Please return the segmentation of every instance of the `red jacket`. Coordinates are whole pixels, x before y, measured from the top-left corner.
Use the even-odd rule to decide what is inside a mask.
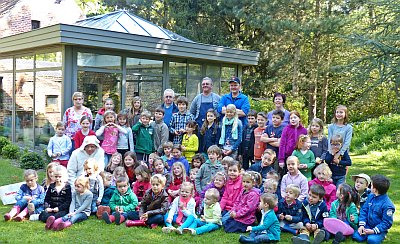
[[[74,144],[74,149],[75,149],[79,148],[82,144],[84,139],[87,135],[83,135],[81,131],[81,130],[82,129],[78,130],[75,134],[73,138]],[[93,130],[89,130],[88,136],[89,135],[95,135],[95,132]]]

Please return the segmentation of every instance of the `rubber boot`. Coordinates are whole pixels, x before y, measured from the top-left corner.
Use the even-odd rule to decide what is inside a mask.
[[[56,230],[56,231],[60,231],[71,226],[73,224],[69,221],[65,221],[67,222],[62,222],[57,225]]]
[[[5,221],[9,221],[10,220],[16,215],[20,213],[20,207],[18,206],[13,206],[13,207],[10,211],[10,212],[4,215],[4,217]]]
[[[64,223],[63,222],[62,218],[57,218],[54,222],[52,226],[52,230],[57,231],[58,231],[59,225],[60,223]]]
[[[255,238],[247,237],[249,236],[240,235],[239,242],[242,243],[255,243]]]
[[[331,243],[336,244],[337,244],[341,242],[344,242],[346,238],[345,237],[342,232],[337,232],[335,235],[333,242]]]
[[[114,222],[115,222],[115,217],[113,215],[109,215],[107,212],[104,212],[102,216],[103,220],[108,224],[110,224]]]
[[[18,215],[14,217],[14,220],[19,222],[23,220],[26,217],[28,213],[28,209],[26,207],[25,209],[21,211]]]
[[[126,223],[126,227],[134,227],[143,226],[143,227],[147,226],[145,222],[140,220],[127,220]]]
[[[285,226],[281,227],[281,229],[283,232],[287,232],[293,234],[293,235],[297,235],[297,230],[290,227],[288,226],[290,225],[283,225]]]
[[[125,221],[125,217],[124,216],[120,214],[116,214],[115,217],[115,221],[116,225],[119,225]]]
[[[255,243],[269,243],[270,241],[270,240],[267,234],[260,234],[262,235],[257,235],[254,239]]]
[[[47,230],[53,229],[52,228],[52,227],[54,223],[55,219],[56,220],[55,216],[49,216],[46,221],[45,228]]]
[[[309,236],[305,234],[300,234],[300,235],[292,237],[292,240],[293,244],[308,244],[310,243]]]

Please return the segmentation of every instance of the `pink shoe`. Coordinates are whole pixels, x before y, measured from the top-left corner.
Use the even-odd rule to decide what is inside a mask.
[[[45,229],[48,230],[52,229],[53,224],[56,218],[54,217],[56,216],[49,216],[47,220],[46,219]]]
[[[52,226],[52,230],[57,231],[58,229],[58,225],[63,222],[62,218],[57,218],[54,222]]]
[[[9,213],[5,214],[4,217],[5,221],[7,221],[11,220],[12,217],[11,216]]]
[[[69,221],[65,222],[63,222],[59,223],[55,229],[53,230],[57,231],[60,231],[66,228],[67,228],[73,224]]]

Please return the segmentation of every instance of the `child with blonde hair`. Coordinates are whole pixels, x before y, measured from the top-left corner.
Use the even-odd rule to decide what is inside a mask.
[[[116,168],[120,166],[124,166],[124,163],[122,159],[122,155],[118,152],[116,152],[112,154],[110,160],[105,169],[105,171],[112,173],[113,173]]]
[[[236,232],[246,232],[247,227],[251,225],[256,219],[255,215],[259,202],[260,192],[257,187],[262,183],[262,178],[260,174],[256,172],[252,171],[248,171],[243,173],[242,178],[242,182],[243,190],[235,203],[232,208],[229,212],[229,217],[224,223],[224,228],[225,232],[229,233]]]
[[[89,179],[89,188],[90,190],[93,194],[93,199],[91,207],[92,214],[97,212],[97,206],[100,205],[104,192],[104,186],[102,177],[100,176],[100,172],[97,161],[93,158],[90,158],[84,162],[84,168],[85,174],[83,175]]]
[[[45,192],[48,188],[50,184],[55,182],[54,171],[56,166],[61,165],[57,162],[53,161],[54,162],[49,163],[46,168],[46,176],[41,185],[43,186]]]
[[[93,195],[89,188],[89,179],[83,176],[79,176],[75,181],[75,190],[72,194],[72,200],[69,209],[69,213],[66,215],[57,219],[53,216],[50,216],[46,222],[45,229],[49,230],[50,229],[57,231],[59,231],[69,227],[73,224],[82,221],[87,220],[90,215],[91,211],[91,206]]]
[[[21,185],[21,186],[16,195],[15,200],[17,201],[9,213],[5,214],[4,217],[5,221],[13,219],[16,221],[20,221],[24,220],[26,216],[35,214],[39,214],[43,209],[44,200],[45,196],[45,192],[43,187],[37,183],[38,178],[37,171],[30,169],[24,171],[24,175],[25,183]]]
[[[70,157],[70,152],[72,148],[72,143],[70,138],[66,135],[65,134],[65,124],[62,122],[58,122],[56,125],[56,134],[52,137],[50,139],[48,144],[47,149],[48,156],[52,158],[52,160],[58,162],[65,167],[67,167],[68,161]]]
[[[310,149],[314,154],[316,160],[316,164],[319,164],[324,162],[328,148],[328,142],[327,138],[324,134],[324,124],[322,120],[318,118],[314,118],[311,122],[308,129],[308,134],[311,140],[311,144]]]
[[[179,191],[180,193],[181,184],[184,182],[190,182],[190,181],[189,177],[187,177],[184,165],[180,162],[175,162],[172,167],[171,178],[171,182],[167,190],[167,191],[170,197],[169,200],[171,203],[177,195],[178,197]]]
[[[176,230],[175,229],[172,224],[175,223],[180,226],[189,215],[195,215],[195,208],[196,204],[194,198],[192,197],[194,192],[194,187],[192,183],[188,182],[183,182],[180,187],[179,196],[175,198],[171,205],[168,213],[164,217],[166,227],[163,227],[162,230],[165,233],[169,233]]]
[[[302,203],[297,199],[300,194],[300,190],[298,186],[293,184],[291,184],[286,187],[286,194],[285,198],[281,200],[278,204],[278,208],[277,215],[280,223],[281,231],[288,232],[294,235],[296,235],[299,229],[303,228],[302,219]]]
[[[97,113],[95,117],[95,121],[93,129],[96,131],[103,125],[104,117],[106,111],[113,111],[115,106],[113,101],[112,98],[105,98],[103,101],[103,107],[100,108]],[[102,138],[99,138],[99,140],[102,140]]]
[[[282,198],[286,198],[286,187],[291,184],[295,184],[296,185],[300,188],[300,192],[301,192],[298,198],[298,200],[303,201],[308,195],[308,182],[306,177],[300,172],[298,168],[300,164],[299,159],[295,156],[291,156],[287,158],[287,168],[288,172],[282,177],[281,186],[281,194]]]
[[[310,137],[307,135],[300,135],[297,141],[296,148],[293,152],[292,155],[297,157],[299,159],[300,163],[299,168],[301,172],[307,179],[307,180],[311,180],[312,170],[314,168],[316,161],[313,153],[310,149],[311,143]]]
[[[230,156],[235,159],[237,158],[238,150],[239,146],[242,141],[242,129],[243,131],[242,121],[238,117],[236,107],[233,103],[226,106],[226,112],[224,117],[221,123],[221,136],[219,140],[219,144],[222,145],[223,150],[222,151],[223,156]]]
[[[331,203],[335,200],[336,200],[336,187],[332,182],[332,173],[329,167],[326,163],[322,163],[315,168],[314,173],[314,174],[316,178],[308,182],[308,186],[310,187],[314,184],[318,184],[324,187],[325,191],[324,200],[326,204],[329,211],[331,207]]]
[[[135,168],[136,181],[132,185],[133,191],[137,197],[139,202],[142,201],[143,196],[144,196],[146,191],[151,188],[150,180],[151,174],[151,173],[147,167],[143,165],[139,165],[139,166]]]
[[[153,175],[156,174],[160,174],[162,175],[166,178],[166,182],[164,186],[167,190],[170,184],[172,179],[171,180],[171,175],[166,168],[167,163],[161,159],[163,158],[158,157],[156,158],[155,158],[153,163],[154,165]]]

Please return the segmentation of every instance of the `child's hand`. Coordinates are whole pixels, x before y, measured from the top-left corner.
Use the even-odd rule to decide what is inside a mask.
[[[31,196],[25,196],[24,199],[29,202],[33,199]]]
[[[53,212],[59,212],[59,208],[57,207],[55,208],[53,208]]]
[[[319,164],[320,164],[322,160],[321,159],[320,157],[316,157],[316,163]]]
[[[73,213],[69,213],[68,216],[71,217],[77,214],[74,212]]]
[[[365,227],[364,226],[360,226],[358,229],[358,233],[361,235],[364,235],[365,233]]]
[[[181,146],[182,151],[186,151],[186,147],[182,145]]]
[[[168,223],[172,223],[172,219],[171,218],[167,218],[166,221]]]
[[[52,208],[46,208],[46,212],[50,213],[54,210]]]
[[[285,218],[287,221],[291,221],[292,220],[292,216],[290,215],[286,215]]]
[[[99,206],[101,202],[98,200],[96,202],[97,207],[98,206]]]
[[[280,160],[279,162],[279,166],[282,170],[283,169],[285,164],[283,160]]]
[[[183,134],[187,131],[184,129],[180,129],[179,132],[179,134]]]
[[[236,212],[235,211],[231,211],[230,213],[230,217],[233,218],[237,217],[236,216]]]
[[[201,215],[200,220],[204,222],[206,221],[205,217],[203,216],[205,215]]]
[[[375,233],[374,230],[370,229],[364,229],[364,233],[367,235],[370,235]]]
[[[282,212],[279,216],[279,219],[282,220],[285,218],[284,214]]]
[[[252,231],[252,226],[249,226],[246,228],[246,232],[248,232]]]
[[[123,210],[123,207],[121,205],[119,208],[119,212],[121,213],[125,212]]]

